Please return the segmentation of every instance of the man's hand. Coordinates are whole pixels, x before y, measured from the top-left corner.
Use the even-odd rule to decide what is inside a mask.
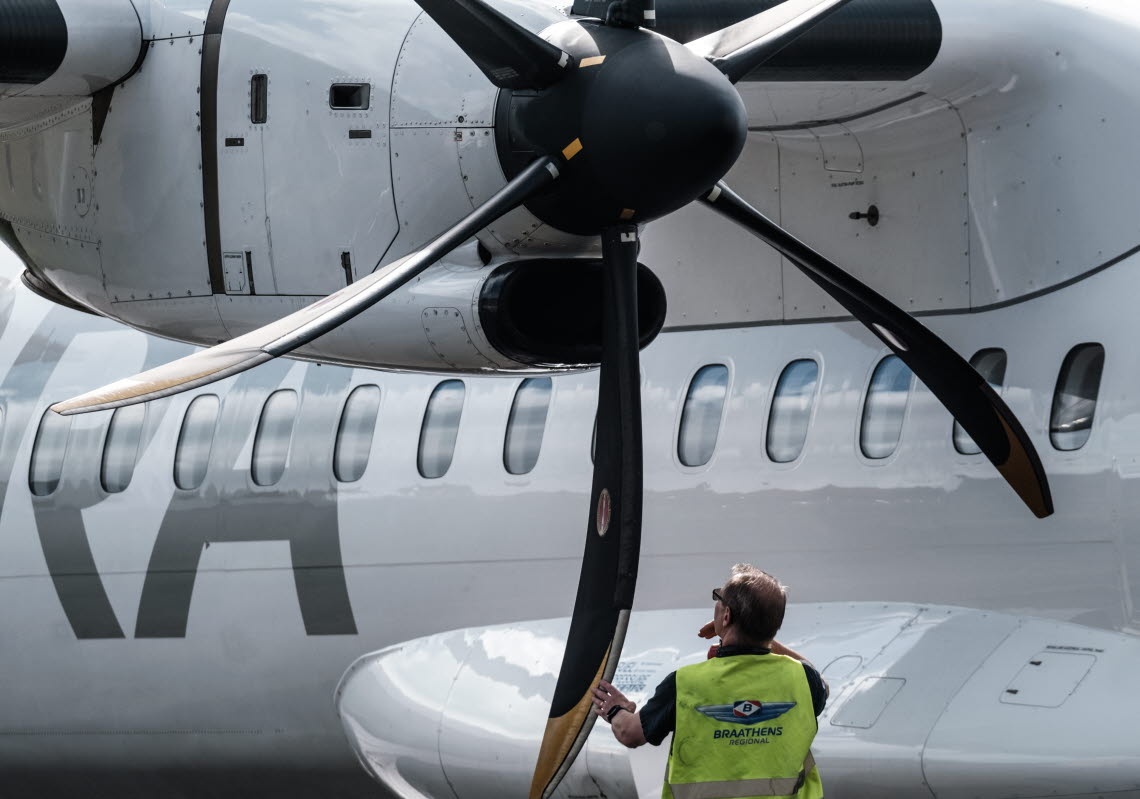
[[[620,706],[632,713],[636,711],[636,704],[630,701],[617,689],[607,681],[601,680],[594,692],[594,710],[597,715],[608,721],[607,716],[614,706]]]
[[[626,747],[634,748],[647,743],[642,726],[640,717],[636,712],[636,706],[611,684],[602,679],[594,693],[594,710],[597,715],[610,722],[615,738]],[[630,712],[618,711],[611,721],[607,716],[614,707],[621,707]]]

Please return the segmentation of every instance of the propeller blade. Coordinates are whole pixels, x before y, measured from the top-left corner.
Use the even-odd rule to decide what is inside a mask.
[[[599,385],[597,427],[591,502],[584,556],[566,648],[531,787],[529,799],[546,799],[551,796],[584,744],[596,718],[592,710],[593,691],[601,679],[612,680],[619,659],[634,594],[640,546],[643,471],[637,297],[637,228],[629,224],[604,229],[602,236],[606,275],[603,294],[603,348]]]
[[[348,321],[405,284],[476,233],[525,201],[558,177],[559,173],[553,159],[545,157],[535,161],[480,207],[425,247],[378,269],[368,276],[292,314],[232,340],[51,406],[58,414],[69,415],[134,404],[174,394],[214,382],[288,353]]]
[[[1039,457],[1027,433],[1007,405],[973,367],[940,338],[908,314],[841,269],[837,265],[763,216],[721,181],[701,201],[749,230],[780,252],[893,350],[952,414],[1034,514],[1041,519],[1054,512],[1047,478]]]
[[[736,83],[751,71],[763,64],[828,16],[851,0],[785,0],[779,5],[686,44],[691,51],[706,58],[726,75],[732,83]]]
[[[495,86],[506,89],[543,89],[565,76],[565,68],[570,65],[570,55],[525,28],[481,0],[416,0],[417,4],[433,19],[476,65]]]

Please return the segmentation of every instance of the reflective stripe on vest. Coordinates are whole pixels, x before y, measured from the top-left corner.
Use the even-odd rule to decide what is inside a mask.
[[[809,751],[799,776],[795,778],[729,780],[708,782],[669,784],[674,799],[739,799],[743,797],[766,796],[794,796],[803,784],[807,774],[815,767],[814,758]]]

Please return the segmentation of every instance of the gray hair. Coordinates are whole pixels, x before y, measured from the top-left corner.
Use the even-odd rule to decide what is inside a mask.
[[[760,644],[773,640],[784,620],[787,588],[771,575],[749,564],[735,564],[732,569],[732,575],[724,585],[721,592],[725,603],[731,609],[733,620],[742,635],[754,643]]]

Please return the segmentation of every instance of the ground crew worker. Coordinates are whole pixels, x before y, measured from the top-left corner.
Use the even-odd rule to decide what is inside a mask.
[[[697,633],[704,638],[721,637],[707,661],[683,667],[666,677],[641,711],[611,684],[603,680],[595,691],[594,712],[611,723],[616,740],[631,749],[648,742],[658,746],[670,732],[674,732],[663,791],[663,799],[725,799],[745,797],[795,796],[804,799],[820,799],[823,795],[822,782],[809,749],[817,729],[816,718],[825,705],[828,689],[818,672],[805,658],[774,640],[785,614],[786,588],[770,575],[748,564],[737,564],[725,585],[713,590],[714,618]]]

